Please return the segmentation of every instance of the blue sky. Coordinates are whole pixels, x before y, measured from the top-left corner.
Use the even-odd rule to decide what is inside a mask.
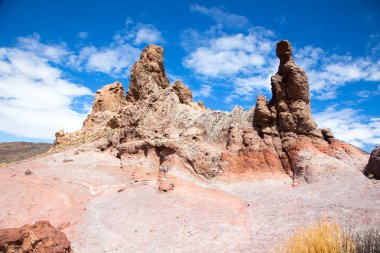
[[[91,107],[93,93],[104,85],[119,79],[127,89],[129,81],[129,70],[143,48],[151,42],[165,47],[165,66],[171,82],[179,78],[192,89],[196,100],[202,100],[210,109],[231,110],[237,103],[247,109],[255,103],[257,95],[263,94],[270,98],[270,78],[277,70],[278,62],[275,56],[275,42],[285,38],[292,43],[296,62],[308,72],[313,113],[320,127],[330,127],[337,137],[360,147],[368,151],[380,142],[380,1],[372,1],[218,1],[84,1],[0,0],[0,141],[52,141],[56,130],[62,128],[68,131],[78,130]]]

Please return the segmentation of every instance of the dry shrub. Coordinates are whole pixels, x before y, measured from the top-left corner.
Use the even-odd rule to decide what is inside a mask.
[[[358,231],[353,233],[353,232],[350,233],[352,239],[355,243],[356,247],[356,253],[380,253],[380,231],[373,228],[370,229]]]
[[[290,238],[277,252],[286,253],[356,253],[355,245],[352,241],[348,233],[343,230],[340,225],[335,222],[330,222],[326,220],[322,220],[315,223],[310,226],[305,228],[301,227],[296,230]]]

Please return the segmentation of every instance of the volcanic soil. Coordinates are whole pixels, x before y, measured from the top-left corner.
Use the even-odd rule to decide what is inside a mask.
[[[196,178],[189,172],[173,168],[163,177],[159,175],[158,161],[149,155],[120,160],[113,154],[84,147],[67,150],[7,165],[0,166],[0,228],[19,227],[25,224],[31,224],[39,220],[47,220],[56,227],[60,226],[71,242],[73,250],[78,253],[99,252],[268,252],[281,243],[299,226],[308,224],[322,218],[334,219],[344,226],[353,228],[380,227],[380,186],[379,181],[369,179],[356,169],[332,172],[330,177],[311,184],[296,184],[284,173],[245,178],[243,174],[238,180],[228,180],[228,177],[217,177],[207,182]]]

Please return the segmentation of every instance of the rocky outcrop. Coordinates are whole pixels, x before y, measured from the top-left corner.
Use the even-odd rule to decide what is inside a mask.
[[[192,102],[192,91],[178,80],[171,86],[165,73],[162,47],[150,45],[144,49],[139,59],[132,68],[129,87],[125,99],[123,99],[123,86],[119,83],[111,84],[97,91],[92,112],[85,121],[82,130],[71,134],[65,134],[65,138],[57,137],[56,149],[64,146],[83,143],[92,143],[101,150],[113,150],[121,160],[134,159],[139,156],[157,160],[160,173],[166,173],[172,168],[180,168],[205,179],[209,179],[224,175],[239,175],[244,178],[258,174],[287,174],[297,180],[311,182],[327,175],[333,171],[341,171],[354,169],[363,171],[367,158],[361,151],[350,145],[335,139],[330,130],[326,129],[320,130],[311,115],[308,80],[306,74],[293,60],[291,44],[287,41],[279,41],[276,50],[280,63],[277,73],[271,78],[272,96],[270,100],[263,96],[258,96],[256,105],[247,110],[237,106],[230,112],[213,111],[204,107],[203,103]]]
[[[148,45],[143,51],[140,57],[140,60],[133,65],[132,70],[130,76],[130,84],[129,89],[127,93],[126,100],[129,102],[135,102],[139,100],[143,100],[147,99],[154,100],[157,98],[156,96],[160,89],[164,89],[170,86],[170,84],[165,72],[163,60],[163,49],[164,48],[152,45]]]
[[[65,138],[65,133],[63,129],[58,130],[55,134],[55,139],[54,144],[57,145],[61,144],[67,141]]]
[[[172,86],[176,94],[178,95],[180,103],[186,104],[190,104],[192,101],[192,93],[190,89],[186,86],[179,80],[176,80]]]
[[[49,222],[45,221],[40,221],[32,225],[26,225],[20,228],[0,229],[0,252],[9,253],[69,253],[73,252],[70,243],[65,234],[52,226]]]
[[[124,88],[120,82],[114,82],[116,83],[109,84],[105,86],[101,89],[96,92],[94,100],[92,109],[92,113],[103,112],[107,110],[113,112],[117,112],[123,107],[125,103],[124,94]]]
[[[266,134],[276,132],[283,136],[289,133],[314,137],[321,138],[323,137],[314,120],[311,115],[310,101],[309,96],[309,87],[307,77],[304,71],[294,63],[291,46],[288,41],[280,41],[277,45],[277,55],[280,60],[278,72],[271,78],[272,94],[272,98],[268,104],[265,97],[259,96],[256,104],[257,108],[254,122],[259,129]],[[272,131],[266,130],[269,126]]]
[[[305,73],[300,67],[295,64],[292,54],[292,48],[289,42],[285,40],[277,43],[276,53],[280,61],[278,71],[271,79],[272,97],[269,103],[264,96],[259,96],[257,100],[256,105],[253,123],[260,135],[268,145],[274,147],[280,159],[285,170],[291,175],[294,173],[300,174],[299,170],[303,170],[303,166],[298,166],[299,162],[294,159],[292,152],[293,146],[301,136],[305,140],[323,145],[324,136],[317,126],[311,114],[308,79]]]
[[[325,128],[321,129],[321,132],[325,140],[329,142],[330,143],[336,140],[335,139],[335,138],[330,128]]]
[[[371,174],[377,178],[380,179],[380,145],[377,145],[372,151],[370,155],[369,161],[367,165],[365,170],[366,174],[370,175]]]

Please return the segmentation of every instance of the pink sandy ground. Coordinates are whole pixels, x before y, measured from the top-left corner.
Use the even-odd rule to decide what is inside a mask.
[[[258,180],[243,178],[234,182],[227,182],[216,179],[210,182],[197,180],[186,171],[173,169],[164,177],[176,186],[173,191],[164,193],[157,190],[158,167],[147,158],[138,158],[126,161],[120,169],[120,160],[110,154],[91,151],[87,151],[74,155],[74,149],[0,167],[0,228],[17,227],[40,220],[48,220],[55,226],[66,224],[65,231],[76,253],[119,252],[268,252],[286,239],[297,226],[306,225],[320,218],[332,218],[346,227],[360,228],[373,226],[380,228],[380,181],[369,180],[356,170],[348,171],[311,185],[305,184],[294,187],[290,178],[286,176],[265,177]],[[23,174],[28,168],[35,174],[28,176]],[[66,158],[74,161],[64,162]]]

